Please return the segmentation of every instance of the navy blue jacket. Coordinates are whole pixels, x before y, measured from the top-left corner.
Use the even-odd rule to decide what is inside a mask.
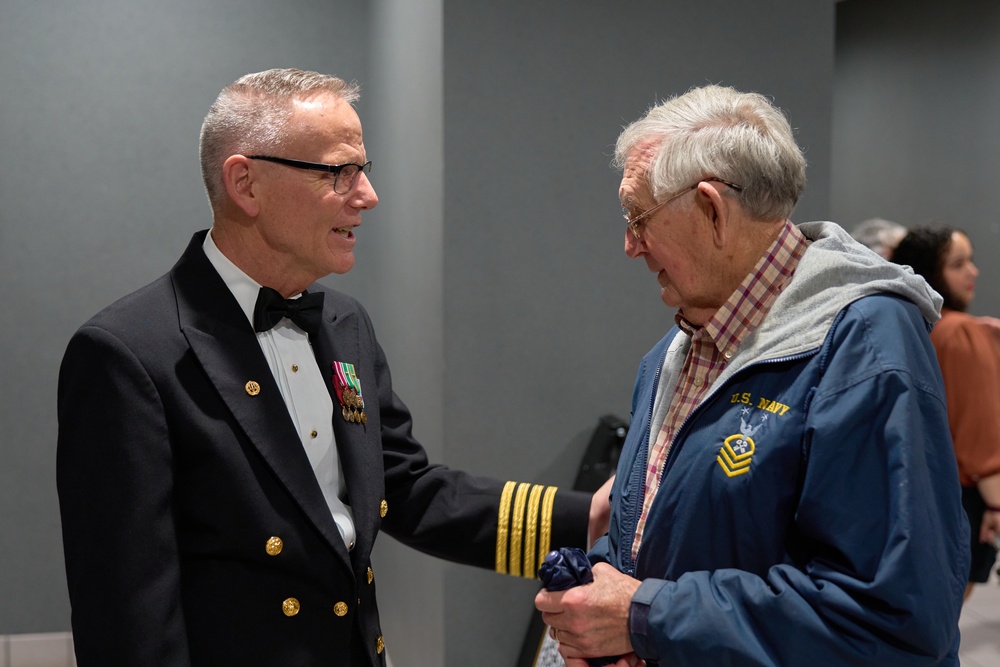
[[[674,437],[636,561],[631,558],[632,537],[641,508],[651,417],[667,349],[682,360],[687,336],[675,328],[646,355],[639,369],[632,401],[632,422],[613,487],[610,533],[590,554],[643,581],[630,609],[630,636],[638,656],[663,665],[795,665],[852,666],[958,665],[958,619],[968,566],[968,541],[940,374],[920,308],[899,297],[878,292],[841,306],[819,333],[802,331],[803,345],[795,345],[795,333],[771,338],[767,326],[717,382]]]

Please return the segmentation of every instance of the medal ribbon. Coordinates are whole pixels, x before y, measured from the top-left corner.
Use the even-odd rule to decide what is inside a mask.
[[[344,390],[348,388],[352,390],[357,398],[357,407],[364,408],[364,402],[362,397],[360,381],[356,374],[355,368],[353,364],[345,362],[333,362],[333,368],[335,375],[335,381],[337,396],[342,405],[345,405],[343,394]]]
[[[367,416],[364,409],[364,402],[361,392],[361,386],[353,364],[345,362],[335,362],[331,363],[334,373],[333,378],[337,397],[342,407],[342,415],[347,422],[367,424]]]

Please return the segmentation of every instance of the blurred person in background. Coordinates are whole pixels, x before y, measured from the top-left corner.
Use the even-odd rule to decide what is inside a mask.
[[[943,296],[942,319],[932,328],[931,339],[939,360],[944,381],[949,421],[962,486],[963,504],[970,522],[972,561],[964,599],[968,599],[975,584],[986,582],[997,555],[996,541],[1000,535],[1000,441],[996,438],[1000,432],[1000,348],[991,329],[966,312],[974,296],[979,271],[973,261],[973,247],[967,234],[948,227],[925,227],[913,229],[900,241],[892,255],[892,261],[909,266]]]
[[[850,231],[851,235],[855,240],[869,248],[885,259],[889,259],[894,248],[907,232],[906,228],[901,224],[880,218],[873,218],[861,222]]]

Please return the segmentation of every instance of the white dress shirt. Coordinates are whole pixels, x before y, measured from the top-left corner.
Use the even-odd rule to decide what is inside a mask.
[[[256,337],[278,386],[292,421],[300,436],[302,445],[310,462],[332,515],[348,549],[353,549],[356,534],[350,506],[346,504],[346,486],[340,464],[333,428],[333,401],[317,363],[306,333],[288,319],[284,318],[270,330],[256,333]],[[254,310],[258,293],[261,286],[221,253],[209,232],[203,245],[204,252],[234,296],[246,315],[252,331]]]

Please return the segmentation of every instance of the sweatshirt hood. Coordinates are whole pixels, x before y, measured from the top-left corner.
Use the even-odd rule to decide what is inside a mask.
[[[889,262],[856,241],[840,226],[831,222],[807,222],[796,225],[811,243],[803,255],[792,279],[775,301],[770,311],[761,324],[744,342],[739,356],[748,359],[764,357],[773,358],[798,354],[820,346],[838,314],[851,303],[863,297],[875,294],[894,294],[910,301],[918,307],[929,327],[939,319],[943,298],[920,276],[915,274],[910,267]]]

